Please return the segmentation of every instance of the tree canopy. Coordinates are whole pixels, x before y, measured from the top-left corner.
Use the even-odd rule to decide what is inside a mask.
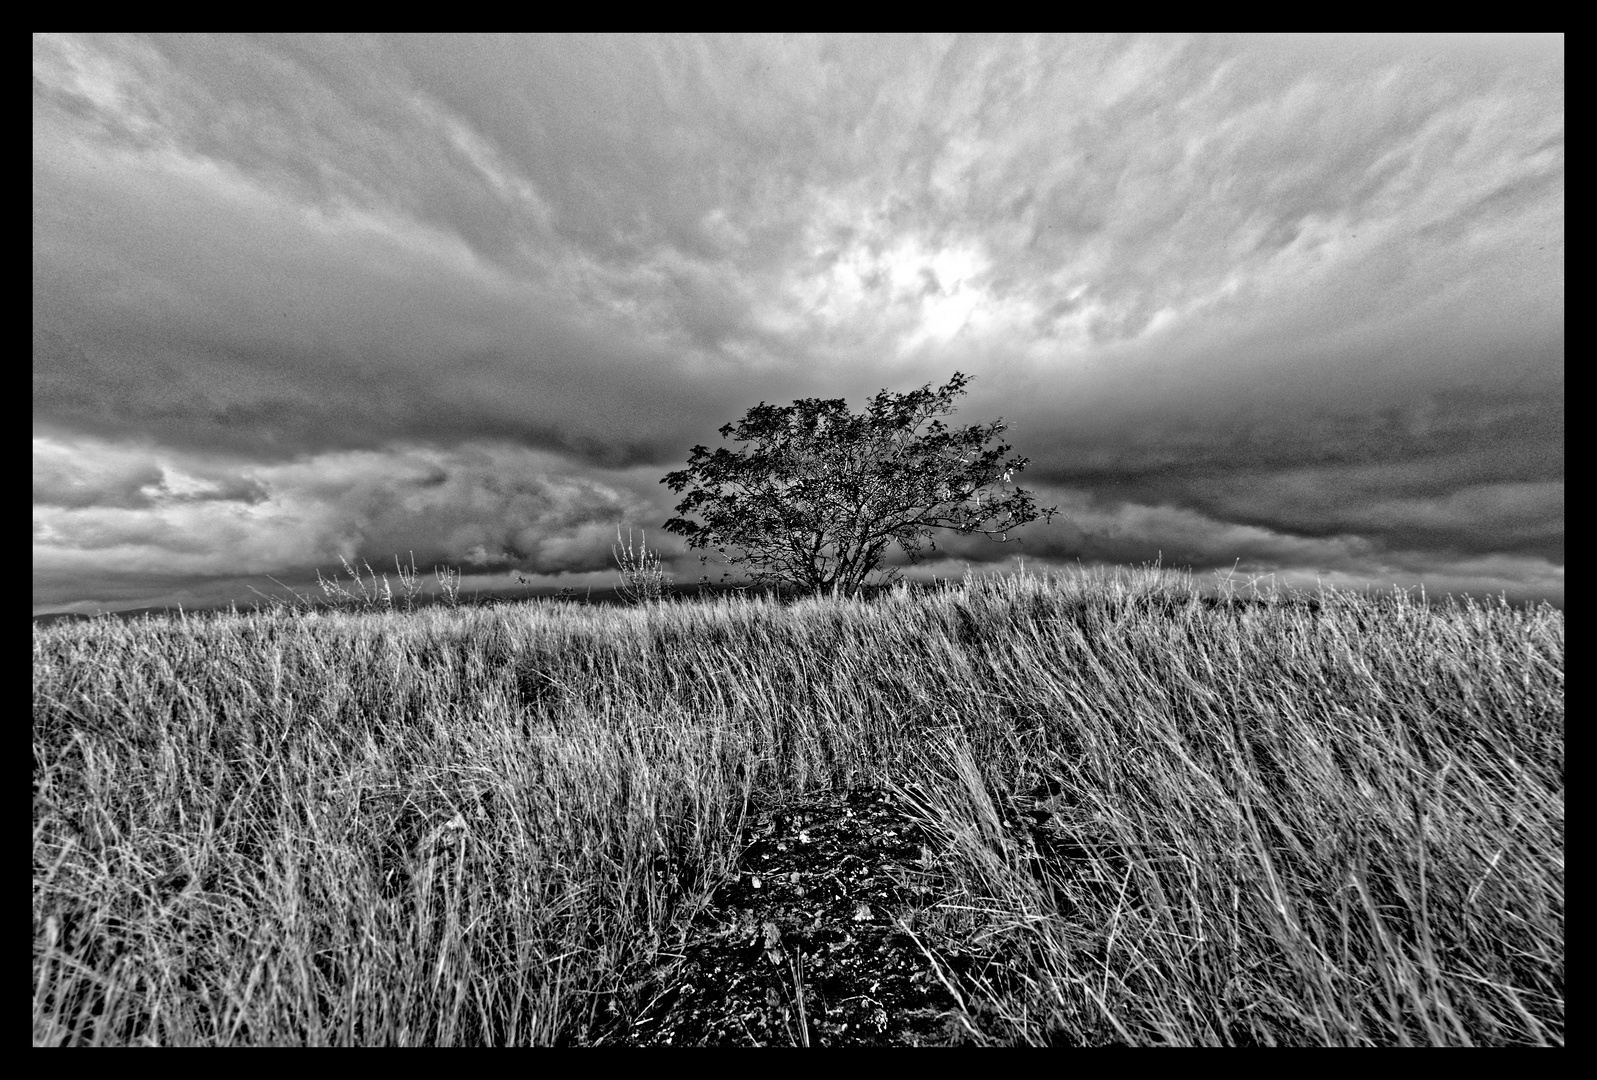
[[[933,391],[930,384],[903,394],[881,390],[860,414],[851,413],[844,399],[803,398],[784,408],[760,403],[736,423],[718,429],[722,438],[747,444],[737,451],[693,446],[687,467],[660,480],[685,498],[675,508],[678,515],[697,514],[701,522],[680,515],[665,522],[664,529],[686,538],[689,548],[716,550],[730,565],[746,567],[754,582],[856,592],[879,567],[889,545],[896,541],[913,562],[925,547],[937,548],[931,529],[980,534],[1004,542],[1009,532],[1040,517],[1050,521],[1057,507],[1039,510],[1030,491],[1004,487],[1029,461],[1024,457],[1006,458],[1010,445],[986,446],[1007,428],[1003,421],[952,429],[936,418],[955,412],[954,402],[971,380],[957,371],[945,386]]]

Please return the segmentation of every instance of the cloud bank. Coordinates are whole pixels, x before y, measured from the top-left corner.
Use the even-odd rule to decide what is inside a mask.
[[[36,612],[234,597],[269,576],[302,583],[345,557],[387,564],[396,552],[507,580],[518,571],[551,583],[604,577],[617,525],[658,528],[674,501],[656,481],[754,403],[867,395],[975,375],[955,422],[1009,421],[1007,440],[1033,461],[1020,482],[1069,512],[1012,548],[950,537],[960,560],[1175,564],[1490,592],[1561,601],[1563,557],[1563,46],[1561,37],[597,38],[40,37],[34,37],[34,602]]]

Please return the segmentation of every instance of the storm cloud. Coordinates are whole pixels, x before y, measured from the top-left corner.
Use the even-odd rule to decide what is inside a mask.
[[[676,500],[657,480],[754,404],[941,385],[957,369],[975,377],[954,422],[1007,420],[1005,439],[1032,462],[1018,481],[1064,512],[1006,545],[952,536],[922,569],[1150,562],[1352,585],[1413,585],[1563,602],[1563,42],[1561,37],[259,37],[38,35],[34,39],[33,207],[34,612],[241,600],[273,578],[299,588],[344,559],[457,566],[479,583],[612,584],[616,528],[647,528],[681,579],[696,580],[699,560],[657,533]]]

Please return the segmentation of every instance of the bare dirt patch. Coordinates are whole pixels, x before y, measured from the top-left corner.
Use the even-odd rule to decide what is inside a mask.
[[[743,837],[744,850],[736,877],[720,886],[670,953],[675,963],[638,986],[626,1011],[594,1043],[659,1045],[928,1045],[964,1041],[956,1003],[911,930],[937,897],[940,877],[926,836],[884,790],[853,790],[751,805]],[[938,952],[943,961],[965,966],[968,957],[945,942]]]

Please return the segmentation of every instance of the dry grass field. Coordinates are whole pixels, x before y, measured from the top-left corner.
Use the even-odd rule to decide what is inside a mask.
[[[1113,574],[983,579],[862,599],[715,598],[600,608],[567,601],[390,610],[291,610],[55,623],[33,631],[33,1037],[36,1044],[544,1044],[1561,1045],[1564,1040],[1564,619],[1554,608],[1341,593],[1203,596],[1188,576],[1150,568]]]

